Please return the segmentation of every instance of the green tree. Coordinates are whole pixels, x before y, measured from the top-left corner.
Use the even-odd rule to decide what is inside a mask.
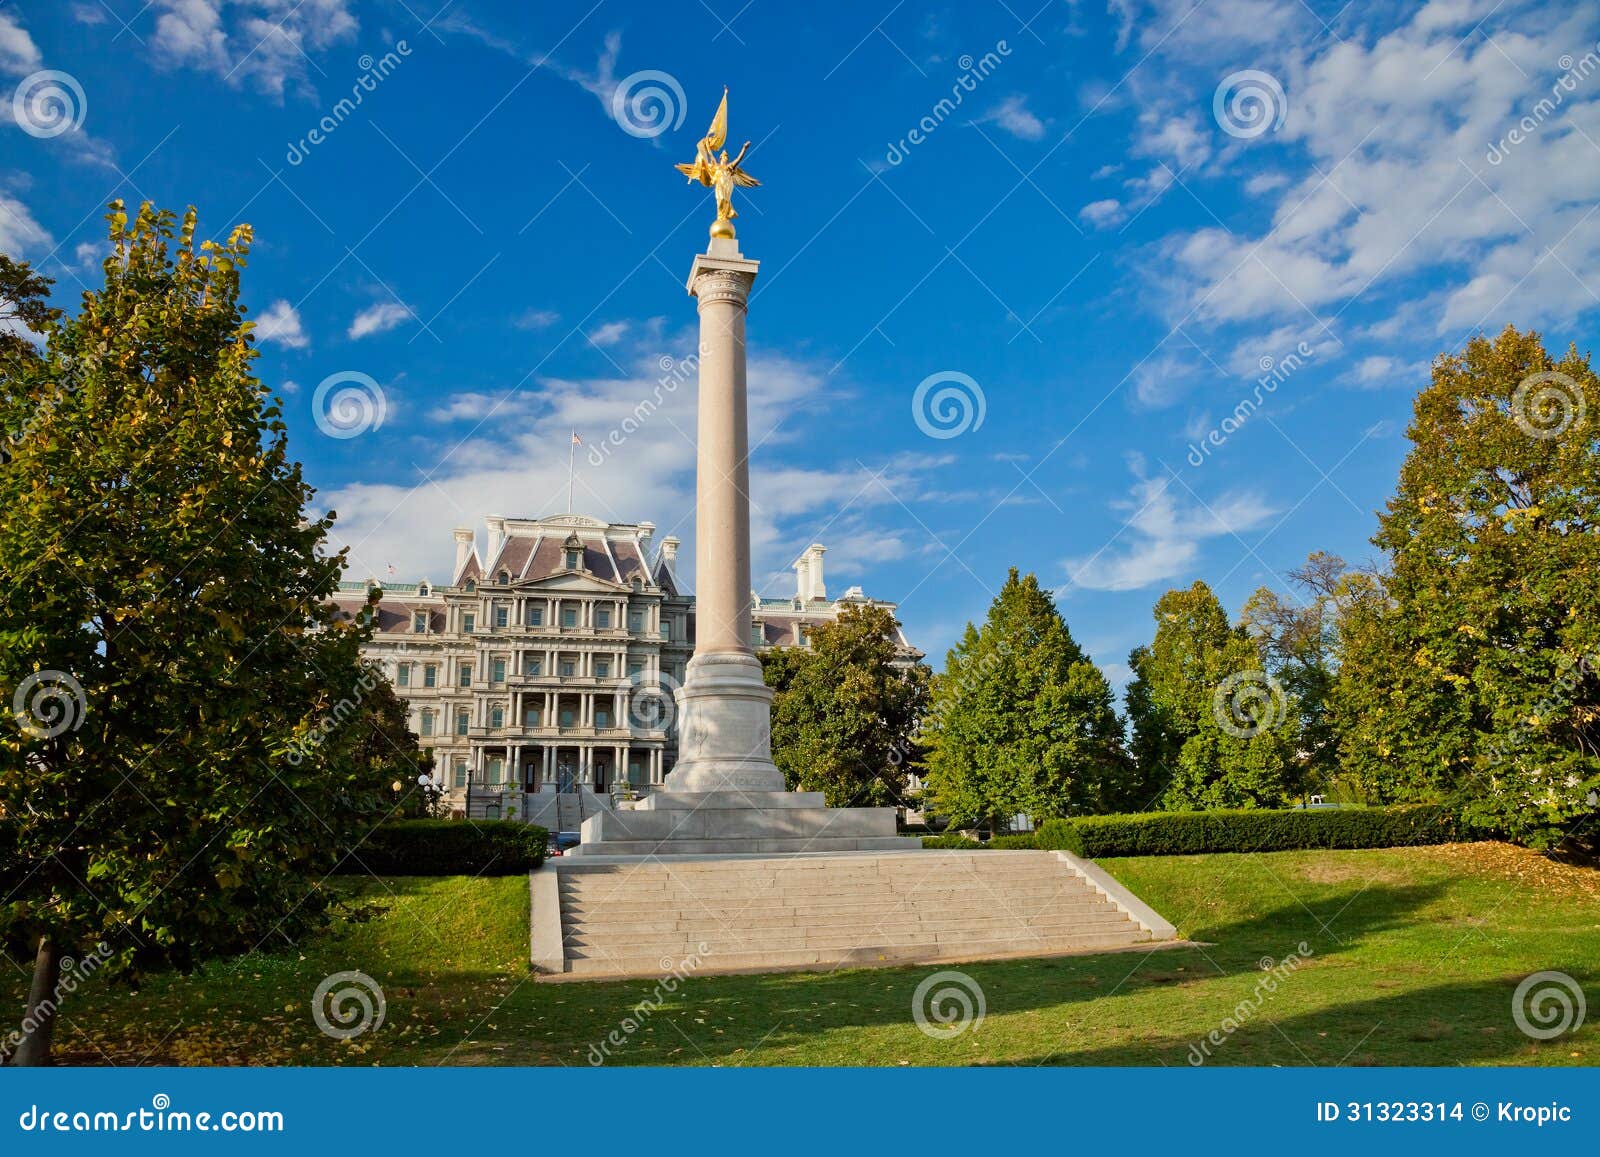
[[[1143,801],[1173,810],[1277,806],[1286,802],[1297,777],[1291,701],[1281,685],[1265,672],[1255,646],[1242,627],[1233,626],[1209,585],[1197,580],[1189,589],[1168,591],[1155,605],[1156,632],[1151,644],[1134,649],[1129,658],[1134,677],[1126,693]]]
[[[903,664],[898,657],[899,625],[886,608],[868,605],[847,607],[834,622],[818,626],[812,632],[810,648],[780,648],[763,657],[764,679],[775,691],[772,718],[772,754],[792,790],[823,791],[829,806],[884,806],[904,803],[910,753],[915,751],[915,734],[927,704],[929,670],[922,662]]]
[[[196,240],[196,219],[143,206],[132,219],[113,201],[104,287],[85,294],[76,316],[42,321],[46,347],[36,363],[7,363],[0,416],[13,456],[0,474],[0,684],[18,710],[0,719],[0,934],[7,952],[33,956],[28,1019],[15,1063],[47,1062],[63,956],[102,960],[101,971],[131,982],[150,967],[192,968],[208,957],[292,939],[325,921],[334,897],[319,883],[375,820],[381,794],[341,729],[322,726],[361,698],[359,646],[370,627],[336,620],[331,603],[344,560],[324,549],[331,518],[306,514],[312,492],[289,453],[277,404],[252,374],[253,340],[239,303],[239,280],[251,237],[243,225],[223,244]]]
[[[1374,541],[1390,555],[1384,603],[1376,607],[1345,658],[1338,697],[1346,762],[1378,799],[1430,795],[1457,801],[1467,817],[1542,847],[1595,816],[1600,784],[1600,425],[1600,380],[1574,347],[1558,362],[1549,357],[1538,334],[1508,327],[1496,339],[1474,338],[1460,354],[1436,360],[1431,385],[1417,397],[1409,433],[1412,445]]]
[[[1101,671],[1076,643],[1053,601],[1032,573],[1020,579],[1014,567],[980,629],[969,623],[963,638],[948,654],[944,672],[934,679],[932,703],[925,731],[928,798],[933,810],[957,823],[998,827],[1019,812],[1039,818],[1113,811],[1126,806],[1131,794],[1131,764],[1123,744],[1123,726],[1114,709],[1112,689]]]

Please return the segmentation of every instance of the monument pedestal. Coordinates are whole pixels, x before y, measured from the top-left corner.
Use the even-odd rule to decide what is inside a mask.
[[[581,844],[566,854],[581,856],[757,855],[921,850],[920,840],[896,835],[896,814],[893,808],[827,808],[822,792],[718,790],[710,791],[660,790],[649,796],[635,809],[596,814],[583,822]]]

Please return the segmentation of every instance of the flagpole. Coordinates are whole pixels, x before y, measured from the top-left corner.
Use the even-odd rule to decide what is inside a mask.
[[[575,449],[577,442],[575,429],[569,442],[569,497],[567,513],[572,515],[573,509],[573,501],[575,454]]]

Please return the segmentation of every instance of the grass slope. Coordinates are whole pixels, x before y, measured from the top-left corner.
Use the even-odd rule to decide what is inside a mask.
[[[689,979],[656,1010],[624,1021],[656,988],[652,982],[538,984],[527,968],[527,885],[524,879],[392,879],[348,885],[356,896],[382,909],[368,921],[345,923],[300,947],[214,964],[200,977],[157,977],[136,994],[92,984],[68,1006],[57,1038],[62,1061],[91,1064],[586,1064],[614,1028],[627,1039],[610,1050],[609,1064],[1188,1064],[1191,1047],[1234,1015],[1242,1023],[1209,1050],[1218,1064],[1595,1064],[1600,1053],[1600,871],[1558,865],[1516,848],[1492,844],[1384,851],[1286,853],[1107,860],[1108,867],[1202,948],[958,966],[981,987],[987,1011],[981,1025],[952,1039],[931,1039],[912,1023],[911,995],[930,967]],[[1523,1036],[1512,1019],[1512,991],[1524,976],[1543,969],[1567,972],[1590,992],[1591,1022],[1576,1033],[1540,1043]],[[310,995],[325,975],[360,969],[381,983],[388,1005],[383,1027],[345,1043],[324,1037],[310,1018]],[[1304,942],[1310,955],[1270,993],[1260,995],[1261,960],[1280,961]],[[5,997],[19,1011],[26,977],[7,969]]]

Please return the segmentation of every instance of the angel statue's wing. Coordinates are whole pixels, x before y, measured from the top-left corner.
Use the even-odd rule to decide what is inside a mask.
[[[734,184],[741,187],[757,187],[761,184],[760,181],[741,169],[736,168],[732,170],[731,175]]]
[[[712,151],[723,148],[727,133],[727,91],[726,87],[722,98],[704,141]]]
[[[700,166],[698,162],[692,163],[679,163],[674,166],[677,170],[685,175],[690,181],[694,181],[700,178]]]

